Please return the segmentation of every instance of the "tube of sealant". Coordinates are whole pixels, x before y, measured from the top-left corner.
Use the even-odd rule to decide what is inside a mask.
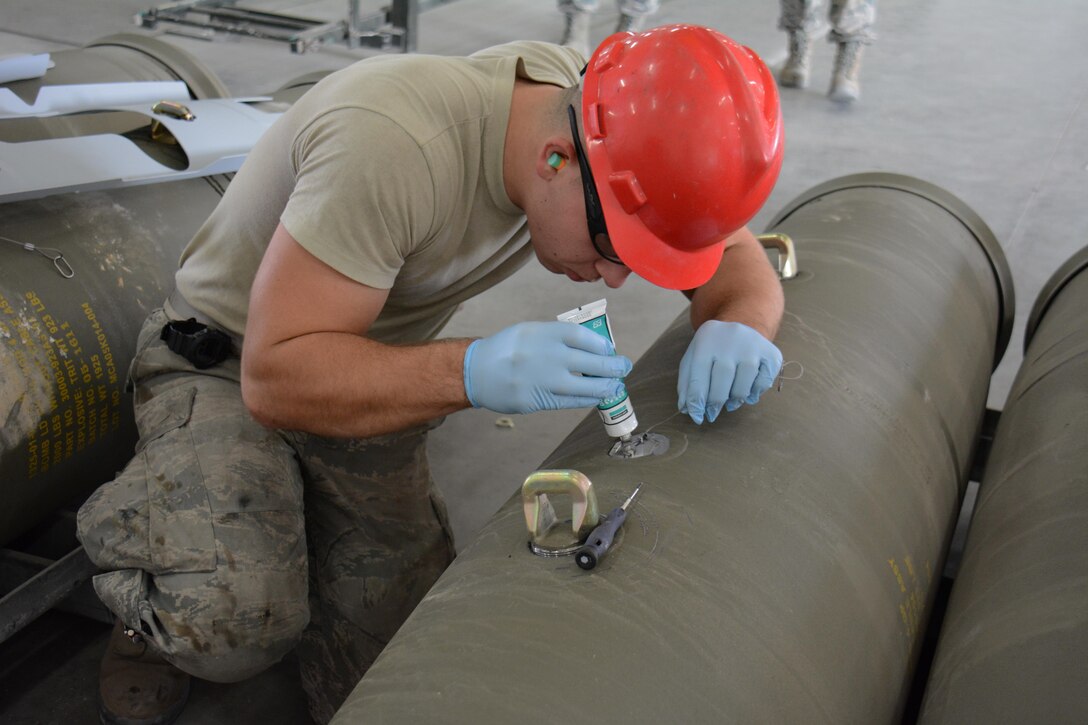
[[[596,407],[605,426],[606,432],[613,437],[628,439],[638,424],[625,385],[618,396],[604,400]],[[601,299],[556,316],[559,320],[579,324],[604,337],[615,344],[606,311],[606,299]]]

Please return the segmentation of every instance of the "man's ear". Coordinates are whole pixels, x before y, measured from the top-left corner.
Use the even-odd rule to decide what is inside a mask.
[[[574,151],[573,144],[559,135],[548,139],[541,146],[535,164],[535,170],[538,176],[545,180],[551,180],[559,174],[574,165]]]

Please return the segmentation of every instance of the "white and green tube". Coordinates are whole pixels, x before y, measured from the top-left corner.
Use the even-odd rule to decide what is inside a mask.
[[[606,432],[613,437],[627,439],[637,427],[638,423],[625,385],[617,396],[603,400],[596,408],[605,426]],[[601,299],[556,316],[559,320],[579,324],[604,337],[615,345],[614,339],[606,312],[606,299]]]

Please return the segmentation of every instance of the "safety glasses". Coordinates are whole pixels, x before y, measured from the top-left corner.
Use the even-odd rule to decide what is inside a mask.
[[[619,259],[610,241],[599,197],[589,165],[581,144],[577,121],[576,111],[573,105],[568,105],[568,112],[574,145],[582,179],[586,211],[587,223],[591,242],[600,256],[610,262],[620,265],[624,265],[623,261]]]

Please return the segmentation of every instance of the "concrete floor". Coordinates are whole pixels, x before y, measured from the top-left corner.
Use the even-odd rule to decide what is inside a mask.
[[[1088,33],[1088,9],[1070,0],[879,0],[878,41],[867,52],[862,73],[862,100],[852,108],[837,107],[824,97],[833,51],[821,43],[816,47],[812,89],[782,92],[788,146],[781,178],[766,207],[750,225],[758,232],[791,199],[820,181],[859,171],[889,171],[917,176],[957,194],[989,224],[1003,244],[1013,270],[1018,306],[1012,342],[992,381],[990,407],[1001,408],[1020,360],[1024,322],[1041,285],[1063,261],[1084,245],[1088,225],[1088,56],[1082,48]],[[451,417],[431,438],[432,466],[449,502],[455,531],[462,546],[584,415],[580,410],[515,417],[514,428],[496,426],[496,413],[469,411]],[[97,664],[107,627],[69,615],[51,612],[0,647],[0,722],[89,724],[94,722]],[[507,281],[466,304],[447,329],[449,335],[485,335],[523,319],[541,319],[607,294],[620,350],[636,359],[685,307],[685,299],[632,278],[622,290],[608,291],[601,284],[575,285],[532,264]],[[425,10],[420,17],[419,52],[458,54],[519,38],[557,40],[563,23],[551,0],[459,0]],[[148,0],[98,0],[78,4],[61,0],[5,0],[0,7],[0,54],[64,50],[116,32],[142,32],[130,22],[135,13],[154,5]],[[274,42],[232,38],[212,42],[168,34],[165,39],[199,56],[238,96],[267,92],[310,70],[340,68],[370,53],[332,46],[300,57]],[[198,682],[180,723],[301,723],[307,718],[291,660],[257,678],[232,687]],[[665,0],[653,23],[690,22],[714,26],[753,48],[775,67],[786,57],[784,35],[776,29],[777,4],[734,0]],[[290,0],[252,0],[251,7],[334,20],[347,12],[343,0],[303,4]],[[609,33],[617,18],[614,4],[605,1],[593,24],[597,41]],[[363,0],[364,10],[381,3]]]

